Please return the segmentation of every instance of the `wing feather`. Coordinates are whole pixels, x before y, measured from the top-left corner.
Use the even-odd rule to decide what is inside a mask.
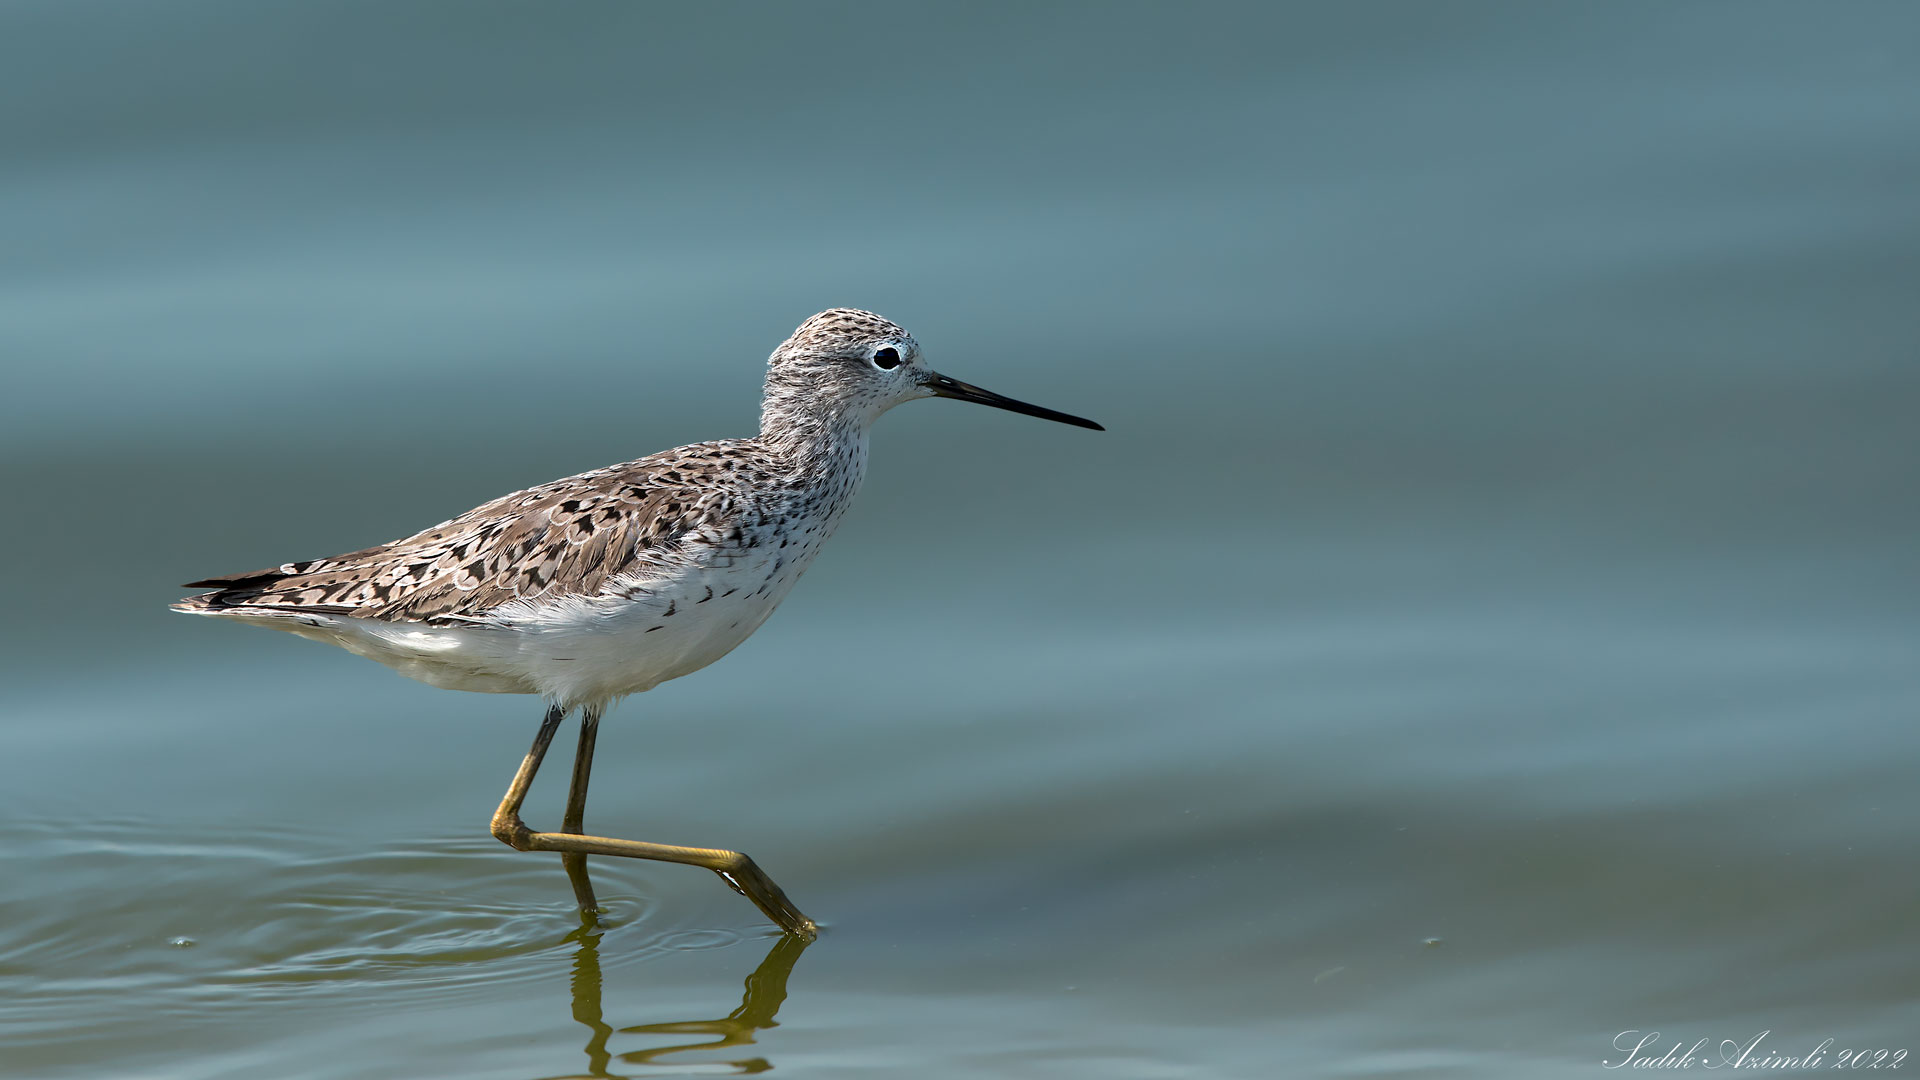
[[[669,571],[675,563],[710,556],[740,535],[740,508],[756,502],[736,495],[766,483],[773,470],[763,454],[742,439],[696,445],[559,480],[499,498],[413,536],[347,554],[191,583],[215,591],[181,602],[182,609],[215,613],[232,607],[335,614],[392,621],[467,623],[517,599],[600,594],[615,578]]]

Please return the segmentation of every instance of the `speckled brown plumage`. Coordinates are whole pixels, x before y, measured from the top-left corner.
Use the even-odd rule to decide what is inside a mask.
[[[181,603],[210,611],[233,607],[280,608],[385,620],[416,620],[436,625],[478,620],[510,601],[599,593],[618,577],[671,573],[677,564],[695,561],[723,563],[758,542],[771,514],[791,503],[796,510],[808,501],[801,489],[784,498],[766,498],[779,470],[772,457],[747,439],[693,445],[550,482],[502,497],[412,536],[346,554],[189,584],[217,590]]]

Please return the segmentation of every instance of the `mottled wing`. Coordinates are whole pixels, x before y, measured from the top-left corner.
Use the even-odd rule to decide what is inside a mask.
[[[725,536],[735,505],[727,483],[738,464],[726,444],[709,444],[571,477],[502,497],[419,534],[361,551],[189,584],[218,590],[188,602],[199,610],[244,607],[343,615],[386,620],[455,623],[483,620],[488,612],[517,599],[597,594],[613,576],[665,569],[688,554],[682,550],[696,533],[705,538]],[[709,449],[720,466],[697,483],[687,473],[705,462],[687,460],[695,449]]]

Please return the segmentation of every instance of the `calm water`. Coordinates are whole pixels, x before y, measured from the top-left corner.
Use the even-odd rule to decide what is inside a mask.
[[[0,682],[0,1076],[222,1078],[662,1076],[774,1069],[790,1077],[1599,1077],[1622,1031],[1762,1043],[1758,1053],[1920,1050],[1920,565],[1920,319],[1920,9],[1909,5],[1326,5],[1313,8],[750,6],[693,14],[659,5],[20,3],[0,9],[0,443],[9,619]],[[485,822],[539,719],[537,701],[436,691],[300,640],[167,614],[176,582],[398,537],[510,489],[688,441],[751,430],[763,356],[805,315],[845,303],[894,316],[956,377],[1106,422],[1105,436],[941,401],[888,416],[861,503],[782,612],[730,659],[619,707],[603,730],[589,823],[614,835],[745,848],[830,929],[802,951],[701,870],[595,861],[606,923],[582,929],[557,860],[500,847]],[[536,786],[529,820],[557,822],[564,766]]]

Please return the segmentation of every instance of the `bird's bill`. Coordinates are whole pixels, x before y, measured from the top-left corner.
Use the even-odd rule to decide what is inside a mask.
[[[922,385],[935,396],[977,403],[1040,418],[1098,431],[1105,431],[1101,425],[1090,420],[1012,399],[938,373],[927,376]]]

